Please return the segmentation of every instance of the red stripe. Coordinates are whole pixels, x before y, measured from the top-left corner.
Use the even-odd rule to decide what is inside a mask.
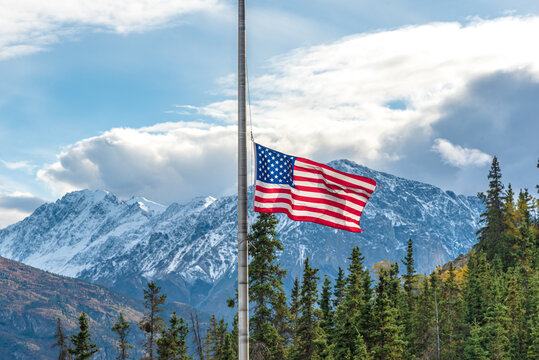
[[[298,221],[306,221],[315,223],[335,228],[352,232],[360,233],[363,231],[359,227],[359,223],[357,228],[343,225],[321,219],[315,217],[305,216],[296,216],[291,214],[288,209],[284,208],[265,208],[255,207],[255,212],[266,213],[285,213],[291,220]]]
[[[362,197],[368,200],[370,196],[373,193],[364,194],[348,188],[344,188],[327,182],[322,179],[316,179],[294,175],[293,180],[296,181],[303,181],[321,184],[330,189],[343,191],[357,195]],[[335,195],[340,197],[340,194]]]
[[[328,195],[353,203],[360,206],[365,207],[366,203],[353,197],[347,195],[337,194],[333,192],[321,188],[304,186],[296,185],[295,188],[296,190],[306,192],[316,193]],[[291,189],[266,188],[261,185],[256,185],[256,190],[265,193],[280,193],[293,194]]]
[[[369,189],[356,184],[345,181],[337,178],[325,173],[320,170],[301,167],[302,166],[295,165],[294,170],[298,169],[302,171],[321,175],[322,177],[340,185],[347,186],[345,187],[357,189],[365,191],[369,194],[372,194],[374,190]],[[320,181],[321,179],[304,178],[310,181],[314,181],[318,180]],[[294,174],[294,180],[296,177]]]
[[[322,168],[334,171],[342,175],[347,176],[366,183],[376,186],[378,184],[375,180],[357,175],[352,174],[340,171],[323,164],[315,162],[311,160],[303,158],[298,157],[295,159],[309,164],[314,166],[318,166]]]
[[[327,209],[316,208],[316,204],[325,204],[337,208],[357,216],[360,217],[362,212],[350,207],[330,200],[324,199],[312,198],[295,195],[291,194],[292,198],[296,200],[308,202],[313,204],[317,212],[322,211],[329,214],[329,212],[339,214],[339,218],[344,218],[344,215]],[[266,198],[255,196],[255,201],[263,203],[272,203],[281,202],[288,203],[296,209],[299,210],[306,210],[301,208],[303,207],[307,208],[307,206],[301,205],[295,205],[293,201],[289,199],[285,198]],[[351,221],[357,221],[357,219],[352,219]]]

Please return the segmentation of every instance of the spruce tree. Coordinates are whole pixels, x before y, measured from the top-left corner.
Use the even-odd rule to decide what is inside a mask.
[[[91,336],[89,330],[89,326],[86,313],[82,312],[79,318],[79,331],[76,335],[72,335],[70,339],[71,343],[74,348],[69,347],[68,352],[74,356],[72,360],[86,360],[91,359],[91,357],[99,351],[97,348],[96,344],[91,342]]]
[[[117,347],[120,352],[116,359],[124,360],[128,358],[128,350],[133,347],[127,341],[127,337],[130,331],[130,326],[128,322],[124,318],[122,313],[120,312],[118,320],[113,326],[111,330],[117,333],[119,338],[118,342]]]
[[[174,311],[169,321],[169,328],[161,330],[161,336],[157,341],[157,351],[159,360],[189,360],[188,352],[188,348],[186,339],[189,331],[188,329],[188,325],[181,316],[178,318]]]
[[[334,291],[334,299],[333,308],[336,309],[343,302],[345,291],[346,282],[344,277],[344,273],[343,269],[339,266]]]
[[[460,342],[459,333],[463,326],[461,322],[462,316],[462,304],[460,295],[458,285],[455,279],[455,269],[452,261],[450,262],[446,280],[444,282],[442,287],[443,295],[441,302],[441,341],[443,345],[442,358],[450,360],[454,360],[459,358],[459,352]]]
[[[489,188],[486,195],[482,195],[485,200],[486,210],[481,216],[481,222],[483,226],[478,232],[479,237],[477,247],[478,250],[483,251],[486,255],[488,260],[492,260],[497,255],[501,257],[506,249],[502,236],[505,228],[505,223],[503,213],[503,190],[504,186],[501,181],[502,176],[498,160],[496,156],[494,156],[488,177],[489,181]]]
[[[331,335],[333,334],[333,320],[334,316],[331,299],[331,281],[325,276],[324,282],[321,291],[321,295],[319,304],[321,312],[321,317],[320,326],[328,336],[328,339],[331,339]]]
[[[298,360],[303,359],[318,359],[317,347],[317,343],[322,335],[322,331],[319,326],[319,319],[315,307],[318,299],[317,282],[320,278],[316,275],[319,269],[312,268],[309,263],[309,258],[305,259],[299,306],[300,315],[298,319],[298,324],[296,334],[296,344],[294,349],[292,349],[292,359]]]
[[[293,286],[291,291],[289,313],[289,319],[290,339],[291,347],[294,348],[297,342],[296,336],[297,332],[298,321],[300,313],[300,302],[299,304],[300,296],[300,287],[298,278],[296,277],[294,280]]]
[[[62,323],[59,317],[57,319],[57,329],[56,333],[54,337],[56,341],[52,346],[52,348],[57,347],[59,348],[59,354],[57,359],[60,360],[68,360],[68,354],[67,337],[64,333]]]
[[[375,289],[376,296],[374,303],[374,309],[375,329],[373,349],[374,358],[378,360],[393,360],[402,359],[405,345],[403,338],[403,331],[404,326],[399,325],[398,318],[398,309],[396,306],[394,296],[394,282],[393,275],[395,267],[391,263],[389,269],[383,266],[378,269],[378,282]]]
[[[405,257],[402,261],[406,268],[406,272],[403,276],[404,281],[403,285],[406,297],[406,304],[403,315],[405,328],[404,337],[407,344],[405,351],[405,358],[412,359],[416,353],[415,344],[415,337],[416,333],[415,326],[414,317],[416,305],[416,277],[414,265],[413,246],[413,242],[410,237],[407,244],[407,252]]]
[[[140,329],[144,331],[146,339],[142,344],[146,351],[146,358],[149,360],[155,360],[154,350],[156,349],[156,344],[157,338],[165,325],[164,319],[158,315],[163,311],[162,305],[164,305],[166,298],[166,294],[160,295],[161,287],[157,286],[153,280],[147,284],[148,288],[144,290],[144,304],[146,311],[138,325]]]
[[[287,332],[287,315],[286,299],[283,288],[283,279],[286,275],[286,271],[281,269],[277,260],[277,252],[283,250],[282,244],[276,235],[276,226],[278,222],[274,214],[260,213],[257,222],[253,224],[249,238],[250,254],[251,260],[249,266],[249,288],[252,313],[250,324],[251,340],[253,344],[252,349],[260,348],[263,359],[283,359],[285,342],[283,338]]]
[[[484,348],[482,344],[483,340],[481,333],[481,326],[475,321],[471,327],[470,335],[467,339],[466,344],[464,350],[464,354],[463,358],[466,360],[489,360],[488,353]]]
[[[363,339],[370,334],[370,319],[366,321],[365,316],[371,316],[364,312],[368,310],[364,307],[366,301],[364,284],[365,278],[365,271],[363,262],[364,258],[361,253],[358,247],[353,247],[350,258],[349,273],[345,280],[344,296],[342,302],[338,307],[336,311],[336,323],[334,341],[336,358],[344,358],[348,356],[352,358],[356,355],[356,339],[360,333]]]

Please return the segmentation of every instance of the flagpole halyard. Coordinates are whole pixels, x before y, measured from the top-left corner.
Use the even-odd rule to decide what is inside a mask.
[[[248,265],[247,222],[247,158],[246,135],[246,86],[245,43],[245,0],[239,0],[238,3],[238,360],[249,360],[249,311],[248,288]]]

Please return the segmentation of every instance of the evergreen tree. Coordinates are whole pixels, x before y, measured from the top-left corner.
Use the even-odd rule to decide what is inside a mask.
[[[321,317],[320,326],[329,337],[333,332],[333,317],[334,317],[331,299],[331,281],[325,276],[324,282],[322,287],[320,300],[319,304],[321,312]]]
[[[343,302],[345,291],[346,282],[344,276],[344,272],[343,270],[340,266],[338,269],[338,277],[337,275],[334,291],[334,299],[333,308],[336,309]]]
[[[57,321],[57,329],[56,333],[54,337],[56,341],[52,346],[52,348],[57,347],[59,348],[59,351],[58,360],[68,360],[68,355],[67,337],[64,333],[62,324],[60,319],[58,316]]]
[[[296,344],[292,351],[292,359],[298,360],[303,359],[318,359],[317,347],[317,343],[322,335],[322,331],[319,326],[319,319],[316,313],[315,308],[318,299],[317,282],[320,278],[316,275],[318,270],[311,267],[309,263],[309,257],[304,261],[304,269],[301,290],[301,296],[299,302],[300,315],[298,319],[298,323],[296,335]]]
[[[205,360],[220,360],[223,354],[224,346],[225,336],[227,332],[227,324],[225,324],[223,319],[217,321],[216,315],[212,315],[210,319],[210,323],[206,333],[205,346]]]
[[[432,358],[436,350],[435,313],[433,295],[430,286],[430,282],[428,277],[422,277],[422,281],[420,283],[420,293],[418,299],[417,311],[413,312],[414,323],[416,324],[414,336],[416,353],[418,358]],[[436,276],[434,273],[430,276]]]
[[[468,270],[466,275],[465,292],[465,301],[467,310],[466,315],[466,322],[469,324],[477,323],[482,326],[487,306],[486,277],[486,261],[483,253],[479,252],[471,252],[468,264]]]
[[[189,331],[188,329],[188,325],[181,316],[179,319],[174,311],[169,321],[169,328],[161,330],[161,336],[157,341],[157,351],[159,360],[187,360],[189,359],[186,339]]]
[[[485,200],[486,210],[481,216],[481,220],[483,227],[478,231],[479,239],[477,249],[483,251],[486,255],[488,260],[492,260],[495,255],[501,256],[505,250],[505,244],[502,243],[502,234],[504,233],[505,225],[503,214],[503,185],[501,181],[501,170],[496,156],[494,156],[488,177],[489,181],[489,188],[486,195],[480,195]]]
[[[128,322],[124,318],[122,313],[120,312],[118,320],[113,326],[111,330],[117,333],[119,337],[118,344],[118,349],[120,353],[116,358],[122,360],[128,359],[128,350],[133,347],[127,341],[127,337],[130,331],[130,326]]]
[[[455,271],[453,262],[450,262],[446,280],[443,284],[443,299],[441,302],[441,343],[443,344],[442,353],[442,358],[452,360],[459,358],[458,350],[460,346],[460,342],[459,333],[462,329],[461,318],[462,320],[462,313],[461,298],[459,292],[458,286],[455,279]]]
[[[413,248],[413,242],[410,237],[407,244],[407,253],[402,262],[406,267],[406,272],[403,276],[404,282],[403,286],[406,296],[406,304],[403,315],[405,328],[404,333],[404,337],[407,344],[405,351],[405,358],[410,359],[414,358],[414,354],[416,353],[415,344],[415,338],[416,334],[414,317],[416,305],[416,277],[414,265]]]
[[[287,332],[287,320],[288,316],[286,304],[286,299],[283,288],[283,279],[287,272],[281,269],[277,260],[277,251],[283,251],[282,243],[277,238],[275,229],[278,222],[273,214],[261,213],[257,221],[252,227],[252,231],[249,237],[250,252],[251,260],[249,266],[249,284],[250,300],[252,304],[252,316],[250,322],[251,341],[253,342],[253,349],[261,348],[260,353],[264,359],[280,359],[284,357],[285,336]]]
[[[294,280],[293,286],[291,291],[289,313],[289,318],[290,340],[292,348],[294,348],[297,342],[296,334],[297,334],[298,321],[300,313],[300,302],[299,304],[300,296],[300,290],[299,281],[297,277]]]
[[[91,357],[99,351],[94,343],[91,342],[91,336],[89,331],[89,327],[88,323],[87,316],[83,311],[79,318],[79,331],[76,335],[72,335],[70,339],[72,344],[74,348],[69,347],[68,351],[71,355],[75,355],[73,360],[84,360],[91,359]]]
[[[160,295],[161,288],[155,284],[156,283],[152,281],[147,284],[148,288],[144,290],[144,304],[146,311],[138,325],[140,329],[145,332],[146,339],[142,344],[146,351],[146,359],[150,360],[154,360],[154,350],[156,347],[157,338],[165,325],[164,319],[158,315],[163,311],[162,305],[165,303],[166,298],[166,294]]]
[[[369,309],[364,306],[366,300],[364,284],[366,271],[365,271],[363,262],[364,258],[361,253],[358,247],[353,247],[350,258],[349,273],[345,280],[345,284],[343,300],[337,309],[334,341],[335,347],[335,358],[342,358],[349,357],[353,358],[356,354],[356,340],[359,333],[364,340],[366,336],[370,336],[370,329],[371,325],[370,312],[366,314]],[[369,288],[369,300],[371,290]]]
[[[481,326],[475,322],[474,322],[471,328],[470,335],[467,339],[466,344],[464,351],[464,359],[469,360],[489,360],[488,353],[483,347],[482,344],[483,340],[481,334]]]
[[[378,360],[393,360],[402,359],[405,345],[403,338],[403,326],[398,324],[398,310],[395,306],[395,299],[392,300],[394,288],[392,276],[396,268],[390,264],[389,268],[383,266],[378,269],[378,282],[375,289],[376,296],[374,303],[375,334],[373,348],[374,358]]]
[[[237,352],[234,348],[234,344],[236,341],[232,334],[228,331],[225,335],[223,346],[223,349],[221,353],[221,358],[218,360],[236,360],[237,358]]]
[[[510,276],[508,284],[507,295],[505,299],[505,303],[508,308],[508,317],[513,320],[509,323],[508,332],[508,336],[510,343],[510,355],[512,360],[525,359],[527,351],[526,328],[524,300],[523,294],[520,288],[516,272],[512,271],[509,275]]]

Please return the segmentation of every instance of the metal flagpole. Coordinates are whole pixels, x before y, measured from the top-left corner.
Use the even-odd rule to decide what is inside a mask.
[[[239,332],[238,341],[238,360],[249,360],[249,329],[248,270],[247,223],[247,159],[246,136],[246,97],[245,32],[245,0],[239,0],[238,3],[238,328]]]

